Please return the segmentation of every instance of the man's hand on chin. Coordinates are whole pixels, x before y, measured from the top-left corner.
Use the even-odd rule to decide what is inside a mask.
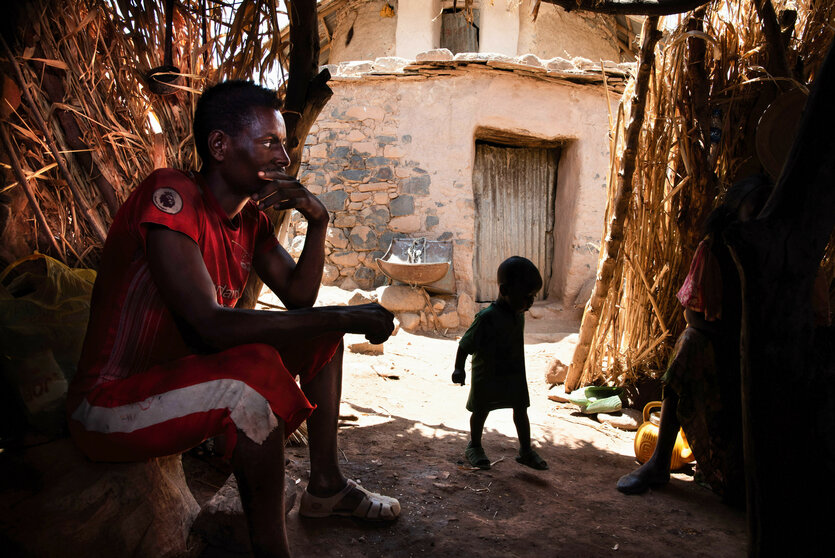
[[[264,182],[264,187],[250,198],[258,204],[259,209],[264,210],[271,206],[278,210],[294,209],[300,212],[309,223],[316,224],[327,224],[329,217],[327,210],[317,197],[315,196],[296,179],[278,170],[270,170],[266,171],[259,171],[259,176]]]

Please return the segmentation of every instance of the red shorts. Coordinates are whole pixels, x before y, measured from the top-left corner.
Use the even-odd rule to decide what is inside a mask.
[[[69,427],[75,442],[86,455],[95,461],[138,461],[150,458],[181,453],[216,435],[227,433],[227,454],[232,455],[238,430],[260,444],[278,424],[276,416],[285,422],[285,435],[289,436],[312,412],[314,407],[306,398],[294,379],[298,375],[303,384],[309,381],[332,359],[342,340],[342,334],[326,334],[311,339],[282,354],[271,346],[263,344],[242,345],[211,355],[193,355],[157,366],[124,379],[100,384],[84,395],[80,402],[69,407]]]

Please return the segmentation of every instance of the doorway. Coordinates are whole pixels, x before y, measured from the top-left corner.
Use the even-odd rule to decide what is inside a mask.
[[[515,255],[526,257],[536,265],[543,277],[543,287],[536,300],[547,298],[552,271],[554,240],[555,197],[560,150],[559,146],[547,147],[533,147],[505,145],[477,139],[473,181],[475,211],[474,281],[477,301],[493,301],[497,296],[496,271],[499,264],[508,257]]]

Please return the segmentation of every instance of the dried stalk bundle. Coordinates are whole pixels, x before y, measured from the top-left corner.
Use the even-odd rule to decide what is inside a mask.
[[[752,156],[757,120],[765,107],[762,101],[794,86],[805,87],[813,78],[833,37],[834,3],[820,6],[810,0],[797,2],[797,17],[786,49],[793,73],[790,77],[770,74],[768,39],[752,3],[740,0],[719,0],[682,17],[657,48],[654,72],[651,77],[644,122],[637,143],[637,157],[633,179],[633,189],[623,229],[623,240],[613,271],[613,280],[604,298],[577,385],[633,383],[644,377],[657,377],[665,369],[673,344],[684,326],[682,309],[675,296],[687,273],[692,255],[701,236],[706,217],[732,183],[759,168]],[[616,195],[616,172],[625,150],[624,135],[634,84],[627,86],[612,135],[614,144],[606,222],[610,222]],[[787,5],[775,2],[776,13],[780,15]]]
[[[15,207],[14,199],[25,194],[11,170],[12,159],[18,159],[34,199],[28,199],[26,214],[16,218],[32,229],[39,225],[32,217],[41,212],[52,235],[36,229],[28,250],[40,249],[72,265],[96,267],[105,231],[120,204],[144,176],[157,167],[194,168],[197,158],[191,136],[191,118],[197,97],[206,84],[229,78],[264,79],[277,73],[275,81],[284,82],[286,44],[280,41],[279,24],[287,18],[278,0],[240,0],[229,2],[210,0],[179,0],[173,12],[172,62],[180,76],[172,94],[160,95],[149,90],[147,71],[163,64],[165,36],[164,2],[149,0],[32,0],[22,5],[17,37],[3,56],[14,70],[5,77],[7,87],[31,95],[32,103],[3,102],[6,128],[13,153],[6,156],[0,203]],[[19,246],[16,251],[1,250],[0,264],[21,255]],[[0,223],[0,240],[3,236],[7,223]]]

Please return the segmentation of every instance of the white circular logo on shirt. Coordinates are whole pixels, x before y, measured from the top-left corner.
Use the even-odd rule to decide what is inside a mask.
[[[178,192],[171,188],[164,187],[154,191],[153,196],[153,203],[159,210],[172,215],[177,214],[182,208],[183,204],[181,196]]]

